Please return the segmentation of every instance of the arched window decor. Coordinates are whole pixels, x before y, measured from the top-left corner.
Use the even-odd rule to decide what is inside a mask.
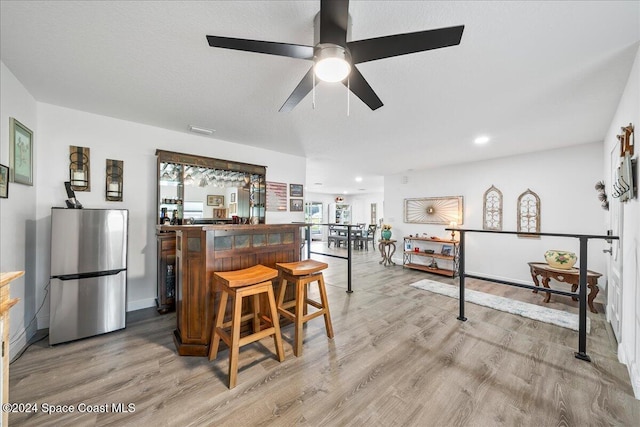
[[[518,232],[526,233],[531,232],[540,232],[540,199],[537,194],[528,189],[518,197]]]
[[[488,230],[494,230],[501,231],[503,223],[503,197],[501,191],[492,185],[484,194],[483,201],[484,199],[483,208],[483,229]]]

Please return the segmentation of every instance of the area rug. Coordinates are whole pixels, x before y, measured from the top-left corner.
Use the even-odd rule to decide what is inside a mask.
[[[579,320],[578,315],[558,310],[527,303],[465,288],[465,301],[471,303],[522,316],[528,318],[578,331]],[[451,285],[427,279],[424,279],[409,285],[412,287],[459,299],[459,287],[456,285]],[[587,318],[587,331],[589,334],[590,328],[590,319]]]

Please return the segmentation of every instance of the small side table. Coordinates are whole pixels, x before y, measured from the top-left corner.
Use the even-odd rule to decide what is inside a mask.
[[[388,240],[380,239],[378,247],[381,255],[382,259],[378,264],[384,264],[384,266],[394,265],[396,264],[392,261],[392,257],[396,250],[396,240]]]
[[[550,288],[549,284],[550,278],[560,282],[564,282],[571,285],[571,291],[575,293],[579,285],[579,272],[577,269],[561,270],[552,268],[546,263],[529,262],[530,272],[535,286],[541,287],[537,276],[541,277],[542,285],[546,288]],[[603,275],[587,269],[587,285],[590,290],[587,300],[589,308],[592,313],[598,313],[594,307],[593,302],[599,291],[597,284],[597,279]],[[551,294],[547,292],[544,300],[545,304],[549,302]],[[572,297],[574,301],[578,301],[576,297]],[[537,293],[537,289],[532,292]]]

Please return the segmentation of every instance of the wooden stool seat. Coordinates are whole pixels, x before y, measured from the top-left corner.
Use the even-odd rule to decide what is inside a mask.
[[[294,323],[294,342],[293,349],[294,355],[298,356],[302,354],[302,331],[304,323],[319,316],[324,316],[325,327],[328,338],[332,339],[334,335],[330,315],[327,295],[322,270],[327,268],[328,264],[310,259],[297,262],[285,263],[276,263],[281,283],[277,306],[278,313]],[[317,281],[320,298],[320,302],[308,298],[307,291],[307,285]],[[286,288],[289,283],[295,285],[295,300],[284,303]],[[307,310],[309,305],[319,309],[311,314]],[[294,308],[293,312],[288,309]]]
[[[328,264],[314,260],[310,259],[304,261],[285,263],[277,263],[276,265],[279,270],[287,273],[294,276],[302,276],[312,274],[328,268]]]
[[[218,283],[222,283],[231,288],[233,288],[252,285],[270,280],[278,276],[278,271],[272,268],[267,267],[263,265],[256,265],[245,269],[220,272],[216,272],[214,275],[218,281]]]
[[[246,269],[214,273],[214,280],[221,286],[221,296],[212,332],[209,354],[209,360],[216,359],[220,340],[224,341],[229,346],[229,388],[235,388],[237,379],[239,348],[245,345],[273,335],[278,361],[283,362],[284,356],[278,314],[271,280],[279,275],[277,270],[262,265],[258,265]],[[268,316],[260,313],[260,294],[267,294],[270,315]],[[241,323],[248,320],[252,320],[253,333],[246,336],[240,337]],[[242,316],[242,300],[246,297],[251,297],[252,312]],[[230,321],[224,322],[227,303],[229,296],[233,301],[233,307]],[[266,329],[261,329],[261,319],[269,325]],[[225,330],[230,327],[229,333]]]

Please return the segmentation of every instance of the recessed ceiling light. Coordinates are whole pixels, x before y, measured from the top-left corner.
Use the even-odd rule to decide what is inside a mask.
[[[324,184],[320,182],[316,182],[316,183],[313,184],[317,186],[321,186]]]
[[[363,179],[362,177],[358,176],[355,178],[356,183],[357,182],[361,182]]]
[[[491,139],[487,136],[478,136],[474,141],[474,143],[480,145],[485,144]]]
[[[189,128],[190,131],[196,133],[204,134],[207,135],[211,135],[216,130],[190,125]]]
[[[349,193],[347,191],[343,191],[343,194],[347,195],[345,194]]]

